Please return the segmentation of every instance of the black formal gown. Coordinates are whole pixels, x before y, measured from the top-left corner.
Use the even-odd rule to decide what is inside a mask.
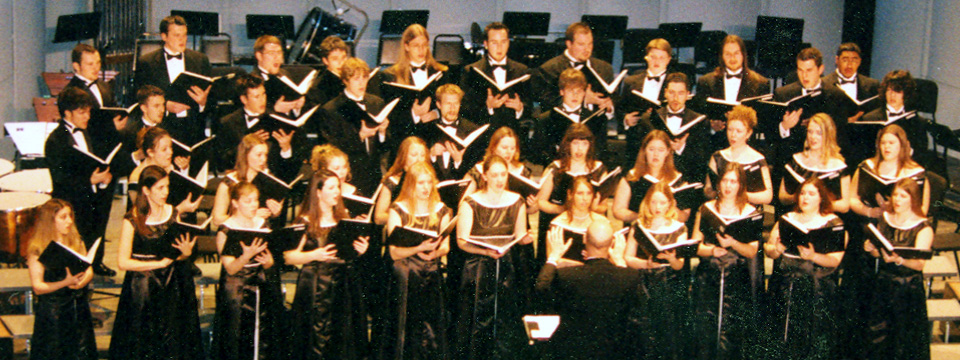
[[[698,330],[698,353],[700,359],[740,359],[745,355],[742,346],[754,324],[754,301],[751,295],[749,260],[731,248],[727,248],[727,254],[720,257],[700,257],[700,264],[697,268],[694,289],[696,323]],[[701,216],[700,231],[705,235],[704,243],[719,246],[715,234],[725,225],[715,218]],[[700,213],[707,214],[717,205],[708,203],[701,206]],[[741,216],[723,217],[727,220],[737,219]],[[763,234],[757,233],[756,240],[760,238]],[[757,210],[752,214],[746,216],[757,214],[761,211]],[[723,307],[720,311],[721,301]]]
[[[56,291],[36,297],[34,328],[31,340],[32,349],[30,355],[31,360],[93,360],[98,358],[92,319],[88,300],[89,296],[89,288],[75,289],[65,287]],[[43,277],[45,282],[56,282],[62,280],[66,277],[66,269],[53,269],[45,268]]]
[[[631,181],[624,179],[629,187],[630,191],[630,199],[628,205],[629,210],[635,212],[639,212],[639,208],[648,190],[654,185],[661,181],[650,175],[645,175],[636,181]],[[689,199],[685,198],[677,199],[677,207],[681,210],[690,209],[695,201],[694,197],[698,200],[702,196],[691,196]],[[684,175],[678,172],[676,177],[668,183],[672,187],[679,187],[688,183]],[[697,194],[702,193],[702,191],[694,190],[690,190]],[[634,171],[630,169],[630,174]]]
[[[393,261],[393,267],[395,283],[394,296],[397,306],[396,329],[396,342],[393,359],[444,359],[448,357],[447,350],[446,325],[447,319],[444,303],[443,278],[441,271],[441,259],[424,260],[414,255],[409,257]],[[435,211],[424,214],[411,214],[402,204],[394,202],[390,207],[399,214],[402,226],[440,232],[441,220],[444,216],[451,216],[452,210],[439,202]]]
[[[771,301],[768,307],[770,311],[770,330],[767,334],[771,336],[768,340],[781,358],[794,359],[833,359],[836,355],[836,348],[839,343],[837,328],[839,320],[837,292],[837,268],[823,267],[808,260],[801,259],[797,250],[788,247],[780,259],[769,282],[769,290]],[[844,227],[841,218],[833,217],[819,228],[832,227]]]
[[[190,263],[183,261],[175,261],[169,267],[147,271],[127,271],[121,292],[109,352],[109,359],[205,359],[200,333],[198,306]],[[145,234],[138,231],[134,234],[131,257],[137,260],[148,261],[160,261],[167,245],[161,242],[163,235],[177,217],[175,209],[169,218],[161,223],[147,224],[152,234]],[[128,214],[125,219],[135,224],[132,215]]]
[[[459,294],[461,308],[458,314],[456,359],[513,359],[521,357],[520,352],[525,345],[525,333],[521,320],[521,306],[515,286],[516,277],[512,251],[508,251],[498,260],[483,255],[467,254],[462,275]],[[513,203],[506,205],[491,206],[470,195],[464,200],[473,210],[473,224],[470,232],[471,236],[513,235],[515,222],[524,204],[524,200],[519,198]]]
[[[562,170],[560,159],[550,163],[544,171],[544,176],[549,172],[553,172],[553,190],[549,197],[549,201],[553,204],[560,206],[565,204],[567,196],[567,189],[572,183],[572,179],[577,176],[586,176],[589,180],[598,181],[607,171],[606,165],[599,161],[595,161],[592,169],[588,172],[582,173],[578,173]],[[536,257],[538,264],[533,274],[539,274],[541,268],[546,260],[546,239],[552,220],[558,216],[558,214],[551,214],[541,211],[538,226],[537,251]]]
[[[930,359],[930,346],[931,328],[927,317],[925,292],[922,272],[892,263],[887,263],[880,259],[874,279],[873,293],[868,323],[868,340],[871,345],[867,347],[867,359]],[[924,229],[931,227],[925,219],[907,227],[896,227],[889,223],[885,213],[878,226],[879,231],[896,247],[916,247],[916,236]]]
[[[299,275],[292,310],[294,316],[293,323],[297,341],[293,342],[295,359],[363,359],[369,354],[368,327],[357,269],[353,261],[333,260],[325,262],[311,262],[302,267]],[[334,225],[322,229],[318,237],[307,235],[303,251],[310,251],[327,245],[327,237]]]
[[[678,359],[682,357],[680,352],[684,337],[681,330],[687,321],[683,306],[687,301],[688,291],[682,279],[680,270],[675,270],[667,264],[667,260],[657,259],[655,257],[651,259],[663,267],[639,270],[642,284],[638,290],[640,294],[640,305],[631,316],[631,320],[638,328],[635,338],[636,346],[644,353],[637,358],[646,359]],[[674,243],[687,234],[687,227],[682,223],[674,221],[672,224],[657,230],[646,229],[653,234],[660,244],[667,245]],[[644,237],[639,220],[631,224],[635,237]],[[636,254],[642,258],[644,254]]]
[[[287,341],[283,337],[283,296],[281,289],[279,268],[275,264],[269,269],[265,269],[258,263],[252,262],[231,276],[222,266],[216,298],[216,311],[214,322],[213,355],[221,359],[274,359],[283,357]],[[221,230],[229,239],[232,230],[224,225]],[[223,255],[238,257],[243,253],[229,253],[225,251]],[[277,258],[283,254],[271,254]]]

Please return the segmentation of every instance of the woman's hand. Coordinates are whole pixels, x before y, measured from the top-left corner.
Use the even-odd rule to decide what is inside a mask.
[[[309,252],[309,258],[315,261],[324,262],[334,259],[336,259],[337,252],[334,244],[327,244],[326,246],[313,250]]]
[[[282,210],[283,204],[282,202],[276,202],[278,201],[271,199],[266,200],[266,205],[270,212],[270,217],[274,217],[279,216]]]
[[[254,258],[255,261],[263,266],[264,269],[269,269],[275,264],[274,259],[271,253],[268,249],[264,248],[264,250],[256,255]]]
[[[195,212],[198,208],[202,200],[202,195],[197,196],[196,200],[191,201],[190,195],[179,204],[178,204],[176,208],[179,213],[191,213]]]
[[[657,254],[656,258],[659,259],[666,260],[672,263],[676,261],[677,261],[676,252],[675,250],[670,250],[666,251],[663,251],[658,254]]]
[[[257,237],[252,241],[250,245],[244,245],[242,241],[240,244],[242,251],[241,257],[248,261],[256,257],[267,249],[267,245],[263,242],[262,238]]]
[[[817,255],[812,244],[808,243],[807,246],[799,245],[797,246],[799,253],[801,259],[811,261]]]
[[[67,287],[71,289],[80,289],[79,285],[82,284],[86,274],[86,272],[81,272],[75,275],[71,273],[70,269],[66,267],[66,277],[59,282],[63,285],[59,288]]]
[[[192,254],[193,248],[196,242],[196,237],[190,237],[189,234],[181,234],[181,236],[177,239],[173,245],[173,247],[177,248],[181,253],[183,257],[188,257]]]
[[[712,249],[712,256],[716,258],[722,257],[726,255],[728,253],[727,249],[721,246],[714,246]]]
[[[255,216],[259,218],[266,219],[270,218],[272,216],[272,212],[267,208],[258,208],[256,211]]]
[[[716,236],[720,247],[724,248],[728,248],[734,245],[734,243],[738,240],[736,240],[732,237],[728,235],[722,235],[718,233]]]
[[[369,236],[361,236],[357,240],[353,242],[354,249],[356,250],[359,255],[363,255],[368,249],[369,245]]]

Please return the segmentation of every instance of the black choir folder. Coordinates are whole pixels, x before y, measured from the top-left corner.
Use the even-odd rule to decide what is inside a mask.
[[[512,235],[471,235],[464,240],[468,243],[481,247],[494,250],[501,254],[505,253],[517,243],[525,236],[516,237]]]
[[[646,109],[658,109],[662,106],[662,102],[658,99],[646,97],[640,90],[632,90],[630,93],[640,99],[640,108],[645,110]]]
[[[254,178],[251,183],[256,186],[260,193],[261,205],[265,204],[267,199],[271,199],[276,201],[281,202],[287,197],[293,186],[299,182],[303,175],[299,175],[294,179],[292,181],[286,182],[266,172],[260,171]]]
[[[851,124],[864,126],[871,125],[876,126],[881,128],[902,119],[910,119],[916,116],[917,110],[912,110],[899,115],[887,118],[887,120],[878,120],[874,121],[868,120],[859,120]]]
[[[531,195],[537,196],[542,186],[542,177],[540,183],[534,181],[521,175],[509,172],[508,183],[508,190],[518,193],[525,199]]]
[[[437,80],[443,76],[443,72],[438,71],[431,76],[420,86],[408,85],[395,82],[384,82],[384,84],[390,86],[400,97],[407,98],[412,100],[415,99],[420,102],[424,101],[426,98],[434,96],[434,92],[438,86]]]
[[[99,112],[100,111],[107,114],[111,118],[118,116],[125,117],[130,115],[140,104],[139,103],[135,103],[127,108],[119,107],[103,107],[99,108]]]
[[[302,224],[295,224],[276,230],[271,230],[268,228],[258,228],[254,229],[242,228],[234,228],[224,225],[229,228],[229,234],[223,248],[223,254],[230,256],[240,256],[242,252],[241,242],[245,247],[251,245],[255,239],[260,238],[267,246],[273,257],[282,256],[283,252],[297,248],[306,230],[306,225]]]
[[[844,250],[845,234],[843,225],[831,226],[827,226],[815,229],[810,229],[790,218],[789,214],[781,216],[779,231],[781,243],[785,245],[787,253],[793,255],[799,254],[798,246],[807,246],[811,243],[817,253],[830,253]]]
[[[418,246],[426,241],[431,241],[442,238],[451,234],[456,227],[457,217],[453,217],[446,227],[439,232],[434,231],[403,226],[398,226],[394,228],[392,233],[388,237],[387,243],[392,246],[409,248]]]
[[[192,86],[196,86],[202,89],[206,89],[212,84],[221,78],[226,79],[231,79],[236,75],[232,73],[215,77],[209,77],[189,71],[184,71],[175,78],[166,94],[167,100],[187,104],[192,104],[196,102],[188,95],[188,91]]]
[[[888,253],[894,253],[905,259],[931,259],[933,255],[932,250],[926,250],[913,247],[899,247],[893,246],[891,242],[884,236],[874,224],[867,224],[868,231],[867,234],[869,241],[873,244],[875,248],[880,249]]]
[[[460,152],[470,146],[489,128],[490,124],[483,125],[472,132],[462,139],[456,135],[456,130],[436,124],[443,136],[442,140],[451,142]]]
[[[658,120],[653,122],[654,128],[665,132],[674,140],[682,137],[689,133],[690,130],[695,126],[706,119],[706,115],[702,115],[676,128],[672,128],[667,125],[667,120],[660,117],[659,113],[654,115]]]
[[[361,196],[355,193],[351,194],[345,194],[341,195],[343,203],[348,211],[350,217],[357,217],[363,215],[367,215],[368,220],[372,218],[375,207],[375,202],[383,186],[382,183],[375,191],[373,195],[369,198]]]
[[[628,70],[623,70],[609,83],[606,82],[601,75],[596,72],[592,67],[588,64],[583,67],[588,71],[582,71],[586,76],[589,85],[592,91],[600,93],[607,97],[615,93],[623,79],[627,76]]]
[[[78,164],[84,174],[91,174],[96,170],[101,171],[111,166],[116,154],[118,153],[122,146],[122,144],[118,143],[107,156],[102,158],[91,152],[83,150],[75,144],[73,148],[75,151],[73,157],[70,161]],[[92,144],[88,144],[88,148],[94,145]]]
[[[883,177],[875,173],[867,167],[860,166],[860,175],[858,181],[858,194],[862,202],[871,207],[877,207],[876,194],[880,194],[884,199],[889,198],[896,183],[902,179],[907,178],[915,178],[925,171],[920,169],[901,177],[892,179]],[[918,180],[918,183],[922,188],[923,182]]]
[[[604,197],[610,197],[614,195],[620,180],[622,172],[621,167],[618,167],[602,176],[599,180],[595,181],[591,180],[590,182],[594,187],[596,192],[600,194]]]
[[[286,75],[270,76],[266,86],[271,94],[278,98],[283,97],[285,101],[294,101],[299,99],[305,95],[313,84],[315,79],[318,74],[318,70],[312,70],[303,78],[296,82]]]
[[[531,78],[532,75],[526,74],[516,78],[508,80],[502,83],[497,81],[484,73],[479,69],[475,67],[471,67],[476,73],[489,83],[488,89],[490,89],[493,95],[507,94],[511,96],[518,93],[517,89],[513,89],[514,86]]]
[[[711,207],[705,206],[709,211],[701,212],[701,221],[700,230],[704,237],[704,242],[710,244],[715,245],[719,244],[716,238],[716,234],[727,235],[742,243],[748,243],[759,240],[762,236],[763,222],[763,213],[759,211],[754,212],[745,216],[733,218],[727,218],[721,215]]]
[[[773,95],[772,93],[753,97],[744,98],[739,100],[731,101],[710,97],[706,99],[707,104],[711,105],[716,110],[720,110],[724,113],[736,106],[741,105],[752,107],[756,101],[772,99]]]
[[[188,146],[184,143],[171,138],[173,145],[173,157],[189,157],[193,160],[194,155],[202,152],[209,148],[214,144],[212,141],[217,135],[211,135],[211,136],[190,146]]]
[[[75,275],[85,271],[91,266],[97,250],[101,243],[102,237],[97,239],[85,256],[68,247],[56,241],[51,241],[40,255],[38,261],[48,269],[69,269],[70,273]]]
[[[370,219],[365,220],[341,219],[335,227],[330,231],[327,241],[328,244],[333,244],[337,252],[336,256],[343,260],[352,260],[358,258],[360,255],[353,246],[354,241],[358,240],[359,237],[368,236],[373,232],[373,224]],[[304,251],[314,250],[305,248]]]
[[[833,194],[839,197],[841,194],[841,186],[840,182],[842,175],[842,171],[847,168],[845,164],[838,168],[828,169],[811,169],[805,168],[801,163],[795,166],[790,163],[785,165],[787,176],[784,176],[784,188],[788,193],[795,194],[799,189],[799,187],[808,177],[817,176]]]
[[[191,238],[205,233],[213,217],[208,217],[205,221],[199,224],[188,223],[183,221],[178,217],[174,223],[169,227],[162,238],[164,240],[160,242],[162,247],[160,252],[163,257],[176,260],[182,254],[181,251],[173,246],[183,234]]]
[[[208,183],[208,171],[209,163],[205,162],[195,177],[191,177],[186,173],[178,171],[171,171],[169,174],[169,191],[167,199],[167,203],[175,206],[187,199],[191,201],[196,201],[204,192]]]
[[[875,95],[869,98],[862,100],[858,100],[851,97],[845,92],[843,93],[848,95],[844,97],[844,107],[851,109],[856,109],[852,113],[861,112],[867,113],[875,109],[880,107],[883,105],[883,101],[880,99],[879,95]]]
[[[671,190],[678,205],[678,208],[685,209],[689,209],[695,207],[703,192],[704,184],[700,182],[695,182],[693,183],[686,183],[676,186],[671,185]]]
[[[679,257],[689,257],[696,256],[696,252],[700,241],[689,239],[668,244],[662,244],[656,238],[657,233],[645,228],[641,226],[636,226],[641,230],[641,234],[633,234],[642,253],[650,258],[654,258],[663,251],[677,250],[676,256]],[[678,223],[678,227],[683,223]],[[674,227],[673,231],[677,230]]]
[[[448,207],[452,209],[457,209],[460,201],[465,193],[471,181],[470,179],[464,179],[460,180],[448,180],[437,183],[437,190],[443,203]]]
[[[807,113],[806,109],[810,107],[814,99],[822,95],[822,91],[816,90],[795,97],[784,102],[773,101],[772,98],[762,99],[757,102],[759,106],[761,104],[769,110],[781,113],[795,111],[803,108],[805,113]]]
[[[563,258],[566,259],[581,262],[585,261],[583,253],[585,249],[585,242],[587,229],[581,228],[575,228],[560,224],[551,224],[551,226],[562,229],[562,239],[564,243],[569,240],[571,244],[570,248],[564,253]]]
[[[364,121],[364,125],[371,128],[376,127],[383,123],[383,121],[387,119],[392,111],[399,102],[401,98],[396,98],[388,103],[375,115],[368,112],[364,112],[363,121]]]
[[[311,118],[320,106],[321,105],[315,105],[295,119],[290,119],[284,116],[273,113],[269,115],[271,121],[262,125],[265,131],[271,132],[278,130],[282,130],[287,133],[298,130]],[[261,119],[262,124],[266,119]]]
[[[601,114],[605,114],[606,110],[600,109],[596,111],[585,117],[581,117],[578,122],[572,118],[564,111],[559,107],[554,107],[554,112],[566,118],[572,122],[580,124],[584,124],[588,121],[592,120],[596,118]]]
[[[522,317],[528,338],[532,343],[535,341],[545,341],[550,339],[560,324],[560,315],[526,315]]]

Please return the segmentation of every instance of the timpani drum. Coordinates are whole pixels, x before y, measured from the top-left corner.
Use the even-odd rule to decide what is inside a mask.
[[[0,197],[0,253],[0,257],[4,257],[8,262],[19,258],[26,258],[28,241],[26,235],[36,219],[40,206],[51,199],[50,195],[33,192],[1,192]]]
[[[52,192],[52,181],[49,169],[43,168],[37,169],[24,170],[11,173],[0,178],[0,187],[3,191],[22,192],[31,192],[48,194]]]

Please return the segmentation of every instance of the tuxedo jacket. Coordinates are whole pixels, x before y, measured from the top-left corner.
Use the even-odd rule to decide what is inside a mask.
[[[534,94],[534,99],[540,102],[542,110],[555,106],[559,106],[562,102],[559,92],[558,83],[559,76],[563,71],[572,67],[569,59],[565,54],[561,54],[543,63],[537,70],[531,80]],[[613,67],[606,61],[593,57],[589,59],[590,66],[607,82],[613,81]],[[581,71],[589,71],[589,70],[581,68]]]
[[[359,137],[364,111],[356,103],[342,93],[323,105],[322,137],[348,155],[351,169],[353,185],[357,186],[357,191],[364,196],[371,196],[380,182],[382,175],[380,164],[381,155],[386,152],[390,139],[388,130],[388,136],[383,143],[378,142],[378,135],[369,138],[369,150],[366,142]],[[363,103],[368,113],[378,113],[384,106],[384,100],[377,96],[367,93],[363,99]],[[393,127],[392,116],[389,127]]]
[[[858,73],[856,76],[857,86],[857,100],[863,100],[879,94],[880,81]],[[834,71],[821,78],[822,82],[828,84],[838,87],[839,78],[836,71]]]
[[[696,182],[703,181],[707,170],[707,165],[710,154],[710,128],[708,120],[705,119],[695,125],[688,131],[690,135],[687,139],[685,147],[679,155],[671,149],[673,155],[675,168],[682,173],[687,181]],[[662,129],[666,127],[664,120],[667,116],[667,108],[663,107],[649,114],[643,115],[636,126],[627,130],[627,157],[624,162],[630,169],[635,163],[643,138],[654,129]],[[681,125],[686,125],[702,115],[687,107],[683,113]]]
[[[164,49],[162,48],[143,55],[137,60],[136,69],[134,76],[134,87],[138,89],[147,84],[155,86],[167,93],[168,100],[173,98],[169,91],[171,83],[167,69],[166,60],[164,56]],[[184,57],[184,66],[185,70],[209,77],[211,73],[211,67],[209,60],[205,54],[189,49],[185,49],[183,53]],[[190,106],[196,106],[191,102]]]
[[[704,75],[697,81],[696,92],[693,101],[687,103],[700,112],[707,115],[711,119],[725,120],[726,107],[718,108],[711,107],[707,101],[707,98],[725,99],[725,71],[722,67],[717,70]],[[752,70],[744,68],[743,76],[737,96],[737,100],[765,95],[771,93],[771,88],[769,79]],[[712,153],[730,146],[724,130],[710,135]]]
[[[841,149],[842,154],[847,157],[851,149],[848,140],[848,124],[847,119],[850,114],[842,106],[843,98],[847,96],[842,90],[832,85],[821,82],[822,86],[821,92],[813,101],[810,107],[801,114],[801,122],[791,129],[788,137],[782,137],[779,130],[779,125],[782,120],[781,114],[758,114],[760,121],[758,128],[765,133],[766,140],[774,152],[773,157],[773,172],[778,172],[794,153],[802,151],[806,136],[806,127],[802,126],[802,121],[811,117],[817,113],[825,113],[833,119],[837,129],[837,142]],[[785,102],[802,94],[802,85],[798,81],[775,89],[773,101]]]
[[[216,141],[219,155],[216,160],[219,164],[220,171],[226,171],[234,168],[239,144],[244,136],[250,132],[242,108],[221,119]],[[304,151],[309,152],[305,137],[300,131],[296,131],[291,144],[292,154],[291,158],[282,158],[279,145],[273,137],[266,141],[269,145],[268,158],[268,168],[282,180],[291,180],[297,175],[304,160]],[[262,122],[270,113],[269,111],[259,116]]]
[[[557,158],[559,154],[558,149],[567,130],[574,123],[569,118],[558,112],[557,108],[553,107],[541,113],[537,121],[532,143],[530,147],[532,151],[528,156],[533,162],[545,166]],[[588,120],[585,124],[594,135],[594,157],[599,160],[606,147],[606,126],[608,118],[605,113],[601,113]],[[591,109],[586,106],[582,106],[579,113],[581,122],[599,110],[595,108]]]
[[[306,99],[304,107],[308,109],[318,104],[322,106],[343,92],[345,87],[339,76],[324,68],[318,75],[313,84],[306,94]]]
[[[615,107],[616,111],[616,117],[618,124],[618,128],[622,134],[627,130],[623,121],[624,117],[628,114],[634,112],[638,112],[642,115],[652,106],[645,100],[631,93],[635,90],[641,93],[646,79],[646,70],[638,70],[624,79],[621,85],[621,93],[618,102]],[[657,99],[662,102],[664,98],[665,86],[661,86]],[[668,69],[667,73],[671,72]],[[665,82],[665,76],[663,81]]]
[[[390,121],[389,131],[393,140],[389,148],[394,149],[407,137],[416,135],[422,138],[426,136],[422,132],[434,126],[432,122],[415,124],[412,115],[412,107],[415,99],[411,97],[402,97],[400,101],[392,111],[389,117]],[[381,94],[372,94],[383,97],[381,99],[387,102],[391,101],[395,98],[403,96],[403,92],[385,83],[390,82],[399,82],[397,74],[393,73],[393,67],[379,72],[381,76],[379,78],[381,83],[379,87]],[[422,94],[422,98],[431,97],[431,109],[436,110],[437,106],[435,91],[440,85],[451,83],[456,79],[450,79],[451,74],[447,72],[427,87],[428,91]],[[428,78],[439,71],[428,66],[427,71]]]
[[[493,68],[489,63],[489,57],[484,58],[465,67],[460,80],[460,87],[466,93],[462,102],[462,113],[469,114],[482,124],[490,123],[494,130],[502,126],[509,126],[519,134],[519,122],[516,111],[505,106],[495,109],[492,116],[486,107],[487,89],[494,87],[489,82],[476,72],[478,70],[494,80]],[[521,118],[526,117],[532,112],[531,85],[533,78],[514,85],[506,91],[512,97],[514,93],[519,96],[524,108]],[[506,63],[506,82],[520,77],[529,74],[529,68],[525,65],[507,58]]]
[[[558,358],[574,358],[620,359],[626,356],[621,347],[630,337],[628,314],[638,306],[640,278],[638,271],[617,267],[606,259],[591,259],[585,261],[584,265],[559,269],[554,264],[545,264],[536,281],[537,292],[548,302],[562,319],[550,342],[551,350]]]
[[[464,153],[462,161],[459,166],[455,166],[452,157],[444,167],[442,156],[438,156],[432,161],[437,177],[439,181],[450,180],[456,179],[457,180],[462,179],[471,168],[482,159],[489,141],[490,137],[493,132],[492,127],[488,127],[488,129],[469,146]],[[462,139],[480,127],[468,119],[460,118],[454,124],[456,131],[456,135]],[[430,124],[435,124],[428,139],[425,139],[428,145],[428,149],[438,142],[442,142],[447,139],[437,125],[442,124],[442,120],[436,120]]]

